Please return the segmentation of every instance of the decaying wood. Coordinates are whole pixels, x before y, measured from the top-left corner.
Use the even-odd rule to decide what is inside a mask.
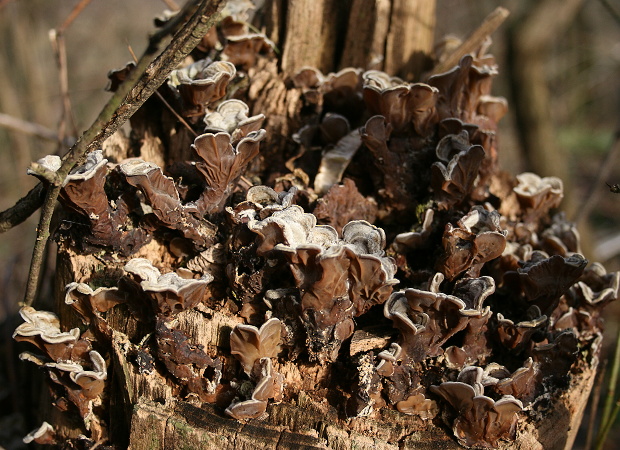
[[[341,68],[348,67],[362,67],[379,70],[383,67],[385,60],[385,38],[388,33],[390,21],[391,4],[390,0],[353,0],[351,9],[342,59],[340,64]],[[364,33],[358,33],[360,29],[365,30]]]
[[[386,40],[384,72],[394,74],[409,80],[416,80],[424,70],[429,68],[429,57],[433,46],[435,23],[435,1],[393,0],[391,9],[389,29]]]

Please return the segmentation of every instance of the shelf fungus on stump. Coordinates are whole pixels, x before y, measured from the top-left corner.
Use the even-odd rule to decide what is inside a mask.
[[[279,73],[273,45],[265,36],[250,33],[244,14],[250,2],[242,2],[240,13],[229,12],[158,91],[185,121],[184,125],[154,97],[131,118],[131,138],[121,159],[95,150],[68,176],[59,196],[65,214],[57,233],[67,287],[57,304],[75,311],[83,321],[79,329],[50,313],[25,307],[13,338],[35,345],[39,352],[21,354],[49,374],[54,403],[92,444],[134,446],[133,437],[124,436],[114,407],[132,411],[132,422],[147,428],[143,402],[166,401],[167,424],[192,407],[190,425],[200,433],[211,433],[200,415],[211,411],[222,428],[233,427],[238,436],[257,425],[278,433],[277,444],[286,448],[285,437],[296,432],[319,446],[346,439],[383,439],[390,445],[409,445],[418,435],[442,433],[436,426],[443,419],[463,447],[494,448],[514,439],[538,440],[531,430],[549,429],[547,408],[560,408],[572,417],[556,428],[568,436],[582,414],[566,403],[576,391],[586,395],[598,363],[603,325],[603,308],[618,297],[620,276],[581,256],[578,231],[557,209],[564,194],[561,180],[528,173],[512,176],[498,168],[498,122],[507,111],[506,100],[490,95],[497,64],[484,48],[461,58],[456,67],[423,80],[404,80],[380,71],[349,67],[330,74],[308,66],[293,73]],[[60,166],[60,158],[49,156],[32,165],[30,172],[48,184]],[[54,434],[47,425],[29,435],[33,439],[73,440],[52,420]],[[114,89],[133,68],[129,66],[109,77]]]

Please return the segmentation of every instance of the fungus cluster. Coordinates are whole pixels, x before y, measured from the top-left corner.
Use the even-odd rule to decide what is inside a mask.
[[[498,70],[490,54],[466,55],[453,70],[413,83],[379,71],[348,68],[328,75],[307,67],[286,78],[284,95],[303,106],[284,115],[295,132],[285,144],[270,134],[277,126],[260,109],[252,84],[274,58],[273,45],[263,36],[249,33],[244,22],[228,16],[204,38],[191,64],[176,70],[160,91],[198,136],[194,138],[153,99],[132,120],[134,139],[126,160],[111,162],[98,150],[73,172],[63,187],[61,202],[68,220],[57,232],[62,251],[100,258],[112,267],[102,288],[95,278],[77,279],[66,287],[66,301],[81,317],[85,328],[62,331],[57,316],[24,307],[15,338],[34,344],[44,355],[23,354],[49,372],[56,407],[77,411],[94,442],[107,438],[104,409],[109,406],[107,373],[114,336],[131,335],[126,366],[114,370],[165,384],[177,398],[215,404],[227,420],[267,420],[273,404],[309,401],[336,414],[343,428],[355,416],[381,420],[386,409],[448,427],[462,446],[495,448],[501,440],[515,440],[526,411],[535,411],[545,398],[559,394],[583,367],[595,367],[602,330],[602,307],[617,298],[620,276],[579,255],[579,233],[556,209],[562,198],[562,181],[526,173],[514,178],[498,169],[497,123],[508,109],[505,100],[491,96],[491,83]],[[171,159],[163,164],[144,160],[144,139],[157,140]],[[110,74],[113,88],[130,68]],[[50,157],[39,162],[53,171],[57,161]],[[38,439],[49,431],[45,424],[30,437]],[[233,89],[241,80],[250,87]]]

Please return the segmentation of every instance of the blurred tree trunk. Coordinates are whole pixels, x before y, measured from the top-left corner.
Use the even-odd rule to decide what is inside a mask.
[[[508,53],[507,58],[508,66],[506,72],[510,80],[512,94],[511,98],[514,111],[518,135],[525,159],[527,170],[532,171],[542,176],[557,176],[563,180],[565,197],[563,208],[570,217],[575,207],[567,156],[558,145],[556,132],[550,109],[550,94],[546,69],[554,43],[563,36],[583,4],[583,0],[532,0],[521,2],[519,11],[513,11],[512,20],[507,28]]]

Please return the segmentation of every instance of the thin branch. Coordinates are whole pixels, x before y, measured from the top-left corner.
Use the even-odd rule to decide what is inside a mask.
[[[175,11],[179,10],[180,8],[178,4],[173,0],[162,0],[170,10]]]
[[[162,95],[159,91],[155,91],[155,93],[158,98],[167,108],[181,123],[185,128],[189,130],[191,134],[195,137],[199,136],[198,135],[187,122],[170,104]],[[129,44],[128,47],[129,51],[135,63],[138,61],[136,56],[131,46]]]
[[[458,64],[460,60],[463,56],[477,51],[489,36],[505,21],[509,14],[508,10],[502,7],[498,7],[486,17],[481,25],[451,54],[441,63],[434,67],[432,73],[433,75],[445,72],[451,69]]]
[[[215,22],[217,14],[225,4],[225,0],[189,0],[178,14],[150,38],[147,48],[136,66],[117,90],[88,130],[82,134],[76,143],[63,158],[63,162],[57,173],[56,182],[50,186],[43,206],[33,253],[24,301],[26,305],[31,305],[36,294],[44,250],[49,236],[50,224],[55,204],[63,183],[70,171],[90,150],[99,147],[103,141],[117,130],[149,98],[168,76],[200,41]],[[150,63],[151,58],[157,53],[161,40],[181,26],[166,49]]]
[[[45,196],[45,190],[42,184],[39,183],[24,197],[19,200],[14,206],[0,213],[0,233],[3,233],[25,221],[29,217],[43,204]]]
[[[92,0],[81,0],[73,9],[69,15],[65,20],[61,26],[56,30],[58,34],[63,34],[65,30],[69,27],[82,11]]]
[[[25,134],[34,136],[46,140],[58,143],[70,147],[74,143],[67,139],[63,140],[59,138],[58,134],[52,130],[42,125],[30,122],[2,113],[0,113],[0,126],[5,128]]]
[[[59,72],[59,81],[63,110],[60,119],[58,135],[63,141],[67,135],[67,127],[71,126],[71,136],[77,136],[78,133],[73,114],[69,90],[67,57],[64,33],[67,29],[92,0],[81,0],[72,10],[72,11],[59,28],[50,30],[49,37],[51,42]]]

